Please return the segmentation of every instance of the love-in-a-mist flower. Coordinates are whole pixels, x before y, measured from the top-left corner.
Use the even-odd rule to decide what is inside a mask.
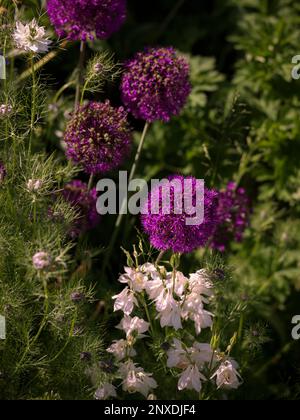
[[[219,221],[213,237],[212,247],[222,252],[225,251],[231,241],[242,242],[244,231],[249,226],[249,222],[251,210],[250,200],[244,188],[237,187],[237,186],[234,182],[230,182],[225,190],[219,193],[218,216]]]
[[[150,48],[144,52],[140,52],[131,60],[126,63],[121,85],[122,98],[123,102],[131,113],[137,118],[142,119],[148,122],[152,122],[156,120],[169,121],[172,116],[178,115],[185,104],[191,89],[189,78],[189,66],[187,62],[184,58],[179,56],[173,48]]]
[[[21,22],[16,22],[16,28],[13,34],[13,38],[16,46],[18,49],[36,54],[43,53],[47,52],[51,43],[51,42],[46,35],[45,28],[38,25],[37,21],[34,18],[30,23],[24,24]]]
[[[35,193],[39,191],[43,185],[43,181],[39,179],[35,180],[33,179],[29,179],[26,185],[28,191],[32,193],[32,192],[36,192]]]
[[[106,400],[110,398],[116,398],[117,396],[116,389],[112,384],[108,383],[104,383],[101,387],[96,390],[95,395],[95,399],[98,400]]]
[[[32,261],[33,265],[36,270],[43,270],[47,268],[51,265],[51,256],[46,252],[42,251],[37,253],[33,256]]]
[[[67,184],[66,184],[62,192],[62,195],[67,202],[70,203],[76,212],[76,218],[71,227],[70,234],[72,237],[76,237],[81,234],[96,227],[100,220],[100,216],[97,212],[96,206],[97,198],[97,192],[95,188],[89,190],[87,184],[79,180],[75,180]]]
[[[143,213],[148,213],[142,215],[141,219],[144,230],[149,236],[152,246],[160,250],[172,250],[178,253],[187,253],[206,245],[213,233],[215,229],[217,221],[217,192],[204,188],[204,218],[203,223],[200,222],[193,225],[188,224],[191,217],[195,213],[195,209],[200,205],[199,201],[197,181],[196,178],[177,175],[168,178],[174,182],[171,188],[171,198],[169,206],[168,192],[159,185],[152,189],[148,197]]]
[[[219,388],[228,389],[236,389],[242,384],[241,377],[237,370],[238,368],[238,364],[232,359],[230,359],[222,363],[218,369],[214,374],[211,379],[216,378],[217,387]]]
[[[157,382],[152,378],[152,374],[146,373],[142,367],[138,367],[133,361],[129,360],[121,364],[118,373],[123,379],[122,385],[124,392],[134,393],[138,392],[142,394],[146,398],[152,389],[157,388]]]
[[[118,167],[129,153],[131,144],[132,134],[128,124],[126,111],[121,107],[117,108],[111,107],[109,100],[103,103],[91,102],[78,108],[74,113],[67,126],[64,138],[66,145],[66,151],[67,157],[77,164],[82,165],[85,171],[89,174],[94,174],[105,173]]]
[[[2,117],[6,117],[10,115],[12,113],[13,109],[13,107],[9,104],[1,104],[0,107],[0,118]]]
[[[4,165],[0,160],[0,185],[4,180],[5,179],[7,172],[6,174],[6,170]]]
[[[47,0],[47,9],[51,22],[54,26],[58,35],[73,40],[85,40],[98,38],[101,39],[107,39],[115,32],[119,30],[126,18],[126,0]]]

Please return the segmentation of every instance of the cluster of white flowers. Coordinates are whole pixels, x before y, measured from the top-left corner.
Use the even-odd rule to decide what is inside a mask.
[[[42,188],[43,182],[44,181],[40,180],[29,179],[26,185],[28,191],[31,192],[36,192]]]
[[[193,321],[196,335],[201,333],[202,329],[211,328],[213,321],[213,315],[205,309],[205,305],[209,303],[209,299],[213,294],[213,286],[209,273],[205,270],[200,270],[186,277],[182,272],[175,270],[169,272],[163,267],[148,263],[136,268],[125,268],[125,273],[119,277],[119,282],[126,286],[121,293],[113,297],[115,311],[123,310],[124,316],[117,328],[123,331],[127,335],[125,339],[115,340],[106,351],[115,357],[118,368],[117,376],[121,379],[123,391],[131,393],[139,392],[147,398],[152,397],[151,391],[158,386],[151,374],[147,373],[131,359],[138,355],[134,347],[137,341],[144,338],[149,330],[153,333],[151,323],[159,320],[161,328],[168,327],[174,328],[174,336],[179,337],[186,321]],[[218,389],[236,389],[241,383],[241,377],[237,371],[238,365],[232,358],[212,349],[210,344],[197,342],[195,338],[188,334],[192,346],[188,346],[178,338],[174,338],[172,343],[166,351],[167,361],[167,367],[178,371],[178,390],[194,390],[200,393],[203,381],[215,381]],[[105,383],[95,394],[96,399],[105,399],[116,396],[115,386]],[[149,322],[136,316],[132,317],[132,313],[135,308],[145,309],[145,305],[149,306],[153,306],[152,311],[146,310],[146,314]]]
[[[152,264],[148,263],[136,269],[130,268],[125,268],[125,274],[120,277],[119,281],[127,285],[120,294],[113,297],[115,301],[114,311],[122,310],[125,315],[130,315],[138,303],[137,294],[145,291],[150,299],[155,305],[159,320],[162,328],[167,326],[172,327],[176,330],[182,329],[182,321],[193,320],[196,332],[199,335],[202,329],[211,327],[213,322],[213,315],[209,312],[205,310],[204,306],[208,301],[207,297],[212,296],[212,284],[206,270],[201,270],[192,274],[187,279],[182,272],[178,271],[167,272],[164,267],[156,267]]]
[[[202,381],[206,381],[208,379],[202,372],[215,372],[209,379],[213,380],[215,377],[218,390],[219,388],[228,389],[235,389],[239,387],[241,383],[240,381],[241,377],[237,371],[238,365],[232,358],[225,358],[211,348],[210,344],[195,342],[192,347],[187,347],[179,339],[174,339],[172,347],[167,353],[168,358],[167,365],[170,368],[176,368],[182,371],[179,378],[178,384],[178,388],[180,391],[186,389],[192,390],[193,389],[200,393],[202,386]]]

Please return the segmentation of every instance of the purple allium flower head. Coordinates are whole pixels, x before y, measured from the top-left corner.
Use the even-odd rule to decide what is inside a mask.
[[[127,121],[127,113],[123,107],[115,108],[111,106],[109,100],[104,103],[91,102],[78,108],[73,115],[69,122],[65,133],[66,151],[68,158],[83,166],[86,172],[90,174],[105,173],[118,167],[129,153],[131,144],[132,134]]]
[[[102,39],[107,39],[115,32],[119,30],[126,18],[126,0],[47,0],[47,9],[50,20],[54,26],[58,35],[62,37],[66,37],[71,40],[80,40],[84,41],[97,38]]]
[[[188,209],[183,197],[190,195],[189,199],[194,209],[196,206],[196,179],[192,177],[186,177],[176,175],[169,178],[169,180],[178,180],[180,187],[174,186],[171,187],[170,214],[166,214],[163,203],[165,196],[161,186],[159,185],[152,189],[145,204],[146,210],[142,216],[142,224],[145,231],[150,237],[150,242],[156,249],[163,250],[171,250],[181,253],[188,253],[199,247],[205,246],[213,234],[217,221],[217,199],[218,195],[215,191],[204,188],[204,219],[203,223],[194,225],[188,225],[186,220],[193,216],[192,209]],[[183,213],[181,214],[176,214],[176,195],[183,191],[181,196]],[[191,180],[191,187],[186,192],[186,187],[185,180]],[[151,211],[151,207],[158,205],[157,211]]]
[[[49,267],[51,263],[51,258],[49,254],[43,251],[37,253],[33,256],[32,261],[33,265],[36,270],[43,270]]]
[[[230,182],[225,190],[219,193],[218,216],[219,222],[213,237],[212,247],[222,252],[224,252],[229,243],[233,240],[237,242],[241,242],[243,238],[243,234],[248,225],[251,211],[250,200],[244,188],[237,188],[237,186],[234,182]]]
[[[123,76],[121,85],[122,97],[123,102],[129,110],[136,118],[145,120],[151,122],[158,120],[169,121],[172,116],[178,115],[185,104],[188,96],[191,90],[191,85],[189,79],[189,65],[183,57],[179,57],[173,48],[150,48],[144,52],[140,52],[130,61],[126,65],[126,70]]]
[[[87,184],[79,180],[75,180],[65,185],[62,194],[66,201],[70,203],[74,208],[78,214],[78,216],[73,225],[69,234],[74,238],[87,231],[94,228],[99,223],[100,217],[97,212],[96,206],[97,198],[97,193],[96,189],[88,190]]]
[[[1,184],[6,176],[6,171],[5,167],[1,161],[0,162],[0,182]]]

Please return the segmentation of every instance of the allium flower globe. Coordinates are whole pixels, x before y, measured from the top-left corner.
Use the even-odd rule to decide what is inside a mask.
[[[104,103],[91,102],[78,108],[73,115],[67,127],[64,138],[66,143],[66,149],[67,157],[77,164],[82,165],[85,171],[90,174],[97,174],[107,172],[116,168],[124,161],[130,150],[132,134],[127,121],[127,114],[123,107],[113,108],[108,100]]]
[[[163,200],[162,187],[158,186],[151,191],[146,203],[147,211],[143,210],[143,214],[141,218],[144,231],[149,235],[152,246],[159,250],[165,251],[170,249],[178,253],[188,253],[198,248],[206,245],[214,232],[217,221],[217,192],[205,188],[204,194],[204,219],[203,223],[194,225],[187,225],[187,219],[191,218],[192,208],[187,212],[186,206],[182,203],[183,214],[175,214],[175,208],[174,197],[183,190],[182,199],[187,194],[192,194],[192,206],[196,207],[196,179],[192,177],[185,178],[182,176],[177,175],[169,178],[171,180],[179,180],[181,184],[180,190],[177,191],[177,186],[171,188],[171,210],[169,215],[164,211]],[[192,187],[191,191],[185,191],[184,180],[190,179]],[[159,212],[153,212],[152,209],[159,197]]]
[[[122,99],[128,109],[136,118],[151,122],[158,120],[169,121],[172,116],[178,115],[185,104],[191,89],[189,78],[189,65],[183,57],[179,57],[173,48],[152,48],[145,51],[147,52],[139,52],[131,61],[127,62],[121,85]]]
[[[219,221],[213,237],[212,247],[222,252],[224,252],[229,243],[233,240],[237,242],[242,242],[244,231],[248,227],[251,210],[249,197],[248,197],[244,188],[238,188],[234,182],[230,182],[228,185],[226,190],[219,193],[219,201],[217,213]]]
[[[100,218],[98,214],[96,209],[97,193],[96,188],[88,191],[88,187],[86,183],[84,183],[79,180],[74,180],[65,186],[62,194],[65,200],[73,206],[78,215],[71,229],[70,234],[72,237],[76,237],[85,232],[96,227],[99,222]]]
[[[84,41],[97,38],[102,39],[107,39],[115,32],[119,30],[126,18],[126,0],[47,0],[47,9],[50,20],[54,26],[58,35],[62,37],[66,37],[71,40],[80,40]]]

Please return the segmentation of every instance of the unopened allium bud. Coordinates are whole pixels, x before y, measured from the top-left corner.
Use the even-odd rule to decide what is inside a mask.
[[[37,180],[29,179],[29,181],[27,183],[27,188],[29,192],[37,192],[42,186],[43,182],[41,180]]]
[[[43,270],[50,266],[51,262],[51,258],[48,253],[44,252],[39,252],[35,254],[32,259],[33,265],[36,270]]]

